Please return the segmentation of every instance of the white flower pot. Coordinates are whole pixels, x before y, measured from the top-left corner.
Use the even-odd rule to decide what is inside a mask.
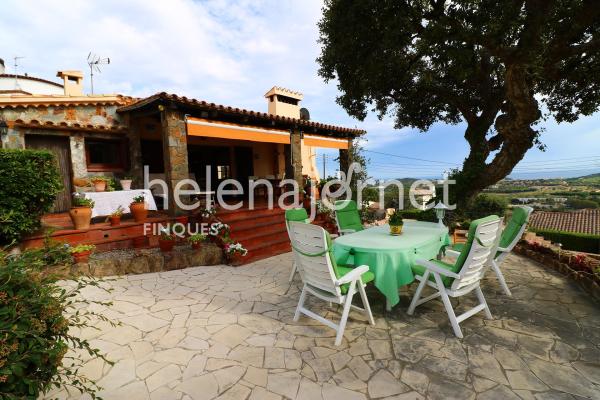
[[[131,190],[131,188],[132,180],[120,180],[120,184],[121,184],[123,190]]]

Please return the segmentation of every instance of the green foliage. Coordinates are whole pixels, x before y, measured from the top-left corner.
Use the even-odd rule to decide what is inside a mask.
[[[26,251],[18,255],[10,255],[0,250],[0,398],[15,399],[27,398],[34,399],[54,387],[69,386],[81,392],[87,392],[95,399],[96,384],[79,374],[78,369],[83,364],[79,359],[64,356],[69,348],[106,360],[98,350],[91,347],[88,342],[73,335],[74,330],[94,325],[92,321],[102,320],[112,323],[102,316],[85,310],[82,306],[91,303],[110,305],[106,303],[85,301],[80,295],[81,290],[87,286],[101,287],[98,280],[83,278],[62,287],[58,285],[59,276],[51,273],[52,269],[60,267],[70,262],[71,257],[66,246],[47,242],[45,248]]]
[[[74,196],[72,201],[73,207],[86,207],[93,208],[95,204],[95,202],[91,199],[86,198],[81,196]]]
[[[403,219],[402,211],[400,210],[395,210],[389,217],[389,218],[388,222],[390,226],[400,226],[404,224]]]
[[[491,215],[496,215],[503,217],[508,206],[508,201],[505,197],[488,194],[479,194],[467,210],[463,213],[467,218],[472,220],[482,218]]]
[[[529,230],[553,242],[562,244],[562,249],[569,250],[600,254],[600,235],[594,235],[570,232],[553,230],[534,229],[530,227]]]
[[[40,220],[42,215],[51,209],[57,195],[62,189],[61,178],[57,169],[54,157],[50,152],[45,151],[0,149],[0,222],[0,244],[6,244],[19,240],[22,236],[32,232],[40,226]]]
[[[567,200],[566,205],[568,208],[577,209],[595,209],[599,207],[599,205],[596,201],[584,199],[576,198],[571,198]]]
[[[143,194],[133,197],[133,203],[144,203],[145,199],[144,195]]]
[[[190,235],[187,239],[187,241],[190,243],[199,243],[206,242],[207,240],[207,236],[199,233],[197,233]]]
[[[72,254],[80,253],[95,250],[96,246],[92,244],[87,244],[89,245],[84,244],[80,244],[69,248],[69,252]]]
[[[435,213],[433,209],[423,211],[418,209],[408,209],[404,210],[401,210],[401,215],[402,213],[403,218],[410,219],[414,219],[419,221],[432,222],[437,222],[437,217],[436,219]]]

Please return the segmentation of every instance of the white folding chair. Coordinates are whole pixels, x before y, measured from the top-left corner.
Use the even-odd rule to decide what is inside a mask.
[[[367,282],[373,279],[373,275],[369,272],[369,268],[365,265],[354,268],[341,268],[336,266],[331,254],[331,243],[326,231],[319,226],[297,222],[289,222],[289,229],[295,261],[304,284],[294,316],[294,321],[298,321],[301,313],[318,321],[334,329],[337,333],[335,341],[336,346],[340,344],[342,339],[350,309],[354,308],[365,313],[370,324],[374,326],[374,321],[364,287]],[[343,311],[339,325],[307,309],[304,305],[308,293],[327,302],[343,305]],[[358,289],[364,308],[352,305],[352,299]]]
[[[496,216],[490,216],[471,222],[468,240],[455,263],[451,264],[436,260],[417,260],[413,269],[416,279],[420,282],[409,307],[408,314],[412,315],[417,306],[440,296],[455,334],[459,338],[463,337],[459,323],[483,310],[488,320],[492,317],[480,287],[480,281],[484,274],[491,255],[497,246],[500,229],[500,218]],[[456,316],[449,297],[459,297],[467,294],[474,290],[480,304],[460,315]],[[426,297],[422,298],[423,289],[427,286],[435,289],[436,293]]]
[[[513,249],[519,241],[527,227],[529,219],[534,208],[527,206],[519,206],[513,208],[513,212],[511,218],[499,238],[499,246],[493,251],[488,264],[494,271],[501,286],[506,295],[513,296],[501,271],[500,266],[506,257]],[[446,250],[446,254],[454,257],[458,257],[464,244],[458,244]]]
[[[307,211],[303,208],[293,208],[286,210],[284,215],[286,227],[286,229],[291,242],[291,237],[289,229],[289,223],[293,221],[296,222],[309,223],[310,221]],[[297,266],[295,260],[292,266],[292,270],[289,278],[289,282],[292,282],[297,271]]]

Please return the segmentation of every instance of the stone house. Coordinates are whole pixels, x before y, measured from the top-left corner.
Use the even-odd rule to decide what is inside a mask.
[[[62,78],[63,84],[27,76],[17,76],[0,73],[0,113],[0,122],[7,126],[1,137],[2,148],[45,148],[56,154],[65,189],[56,202],[54,212],[69,210],[72,191],[93,174],[120,178],[127,175],[134,177],[137,187],[143,186],[143,167],[148,166],[149,172],[165,179],[170,192],[179,180],[194,177],[201,187],[209,180],[213,189],[222,180],[236,177],[241,183],[255,176],[270,179],[291,178],[301,182],[304,176],[319,179],[315,161],[315,147],[339,148],[342,164],[347,164],[348,147],[354,138],[364,133],[360,130],[341,127],[310,121],[304,111],[301,119],[301,94],[275,86],[265,94],[268,105],[268,113],[230,107],[165,93],[160,93],[144,98],[136,98],[120,95],[83,95],[83,75],[77,71],[59,71],[57,77]],[[10,89],[10,82],[17,79],[20,84]],[[211,177],[206,176],[207,165],[211,167]],[[33,79],[36,85],[25,85],[27,81]],[[62,87],[63,94],[56,94],[57,87]],[[171,213],[177,213],[176,208],[170,208]]]

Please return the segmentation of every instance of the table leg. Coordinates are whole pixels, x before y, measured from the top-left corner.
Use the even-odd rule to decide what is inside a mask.
[[[388,298],[386,296],[386,310],[387,312],[391,311],[392,307]]]

